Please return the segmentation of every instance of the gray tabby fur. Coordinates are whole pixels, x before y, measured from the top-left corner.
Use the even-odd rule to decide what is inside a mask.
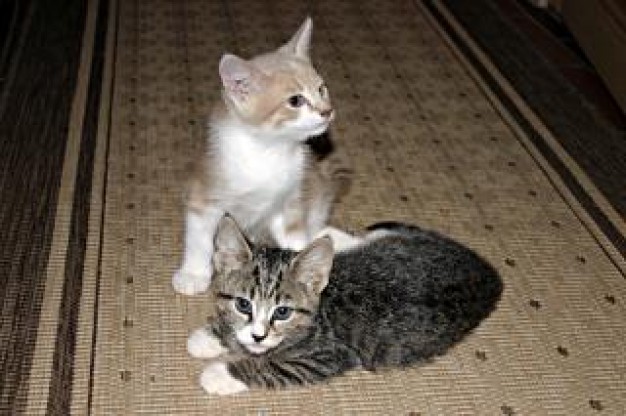
[[[439,234],[413,226],[391,223],[370,227],[370,239],[365,238],[363,243],[334,255],[330,238],[320,238],[299,253],[284,249],[249,246],[232,219],[225,217],[218,228],[214,264],[217,272],[210,288],[215,301],[215,318],[204,330],[205,339],[219,341],[219,361],[239,386],[275,388],[316,383],[356,367],[372,370],[388,367],[402,367],[427,361],[449,349],[491,313],[500,297],[503,285],[496,271],[473,251]],[[295,310],[286,322],[269,318],[256,322],[257,317],[240,313],[234,305],[237,297],[248,299],[258,312],[282,304]],[[258,343],[248,337],[256,332],[265,338]],[[211,393],[213,388],[204,386]]]

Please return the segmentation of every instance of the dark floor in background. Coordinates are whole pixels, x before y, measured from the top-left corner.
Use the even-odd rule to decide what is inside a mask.
[[[506,0],[499,3],[503,10],[510,18],[513,23],[530,38],[539,52],[557,68],[570,84],[582,94],[595,108],[603,116],[618,129],[626,130],[626,116],[607,89],[600,76],[558,14],[552,10],[533,7],[525,0],[516,0],[517,4]]]
[[[519,0],[477,0],[470,2],[459,0],[444,0],[444,4],[485,52],[528,104],[554,134],[562,146],[587,174],[620,215],[626,215],[626,129],[625,117],[603,84],[597,73],[583,55],[564,25],[543,11],[524,5]]]

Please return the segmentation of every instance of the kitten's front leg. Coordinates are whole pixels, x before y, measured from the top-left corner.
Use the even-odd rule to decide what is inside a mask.
[[[209,207],[202,212],[192,210],[188,210],[186,215],[185,248],[182,267],[175,273],[172,282],[174,289],[178,292],[187,295],[195,295],[206,291],[211,280],[212,272],[213,241],[218,222],[224,214],[223,210],[213,207]]]
[[[270,225],[270,229],[272,236],[279,247],[292,250],[299,251],[303,249],[309,243],[309,239],[304,222],[287,213],[279,213],[272,218]]]
[[[232,394],[246,391],[251,387],[274,388],[281,388],[290,386],[314,384],[344,372],[359,365],[359,359],[348,349],[337,345],[324,347],[325,346],[308,345],[300,347],[308,350],[289,353],[283,356],[253,356],[237,361],[227,362],[216,362],[206,367],[200,378],[200,383],[207,393],[221,395]]]
[[[232,376],[228,369],[228,364],[223,362],[215,362],[206,367],[200,377],[200,384],[208,394],[223,395],[227,395],[239,393],[247,391],[249,388],[245,383]]]
[[[220,340],[215,334],[212,327],[208,326],[209,327],[203,327],[196,330],[190,335],[187,341],[187,350],[192,357],[204,359],[209,359],[218,357],[227,354],[229,350],[222,344]]]
[[[308,232],[303,202],[301,198],[300,191],[295,191],[286,201],[282,210],[278,213],[270,220],[269,229],[277,245],[282,248],[298,251],[302,250],[310,241],[310,236]]]
[[[249,389],[243,382],[234,378],[228,371],[227,364],[220,362],[215,362],[205,368],[200,378],[200,382],[202,386],[208,393],[222,395],[238,393]],[[187,348],[189,353],[192,357],[204,359],[212,359],[229,354],[229,349],[224,346],[217,335],[214,326],[207,326],[195,330],[189,337],[187,341]]]

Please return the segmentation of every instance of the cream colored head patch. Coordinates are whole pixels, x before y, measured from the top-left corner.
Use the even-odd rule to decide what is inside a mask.
[[[266,132],[273,136],[297,137],[302,139],[325,132],[334,115],[328,91],[321,77],[312,66],[309,55],[309,51],[312,28],[311,18],[307,18],[291,40],[276,50],[247,60],[231,54],[225,54],[220,60],[219,71],[223,86],[223,98],[230,113],[242,123],[261,133]]]

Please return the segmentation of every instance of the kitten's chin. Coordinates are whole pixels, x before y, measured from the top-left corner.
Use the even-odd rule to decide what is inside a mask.
[[[260,343],[248,342],[240,342],[241,347],[251,354],[256,355],[260,355],[266,353],[272,349],[276,347],[282,342],[282,338],[275,338],[271,339],[267,339],[263,342],[259,344]]]
[[[318,126],[311,129],[306,134],[307,138],[320,135],[327,131],[331,123],[327,122],[323,122]]]
[[[268,347],[256,344],[248,344],[242,346],[250,353],[254,355],[259,355],[263,354],[268,351],[271,347]]]
[[[287,132],[286,136],[297,137],[301,138],[303,142],[304,141],[311,137],[320,135],[328,130],[331,124],[331,120],[323,120],[316,123],[309,123],[302,125],[298,125],[292,126],[287,128],[286,132]]]

